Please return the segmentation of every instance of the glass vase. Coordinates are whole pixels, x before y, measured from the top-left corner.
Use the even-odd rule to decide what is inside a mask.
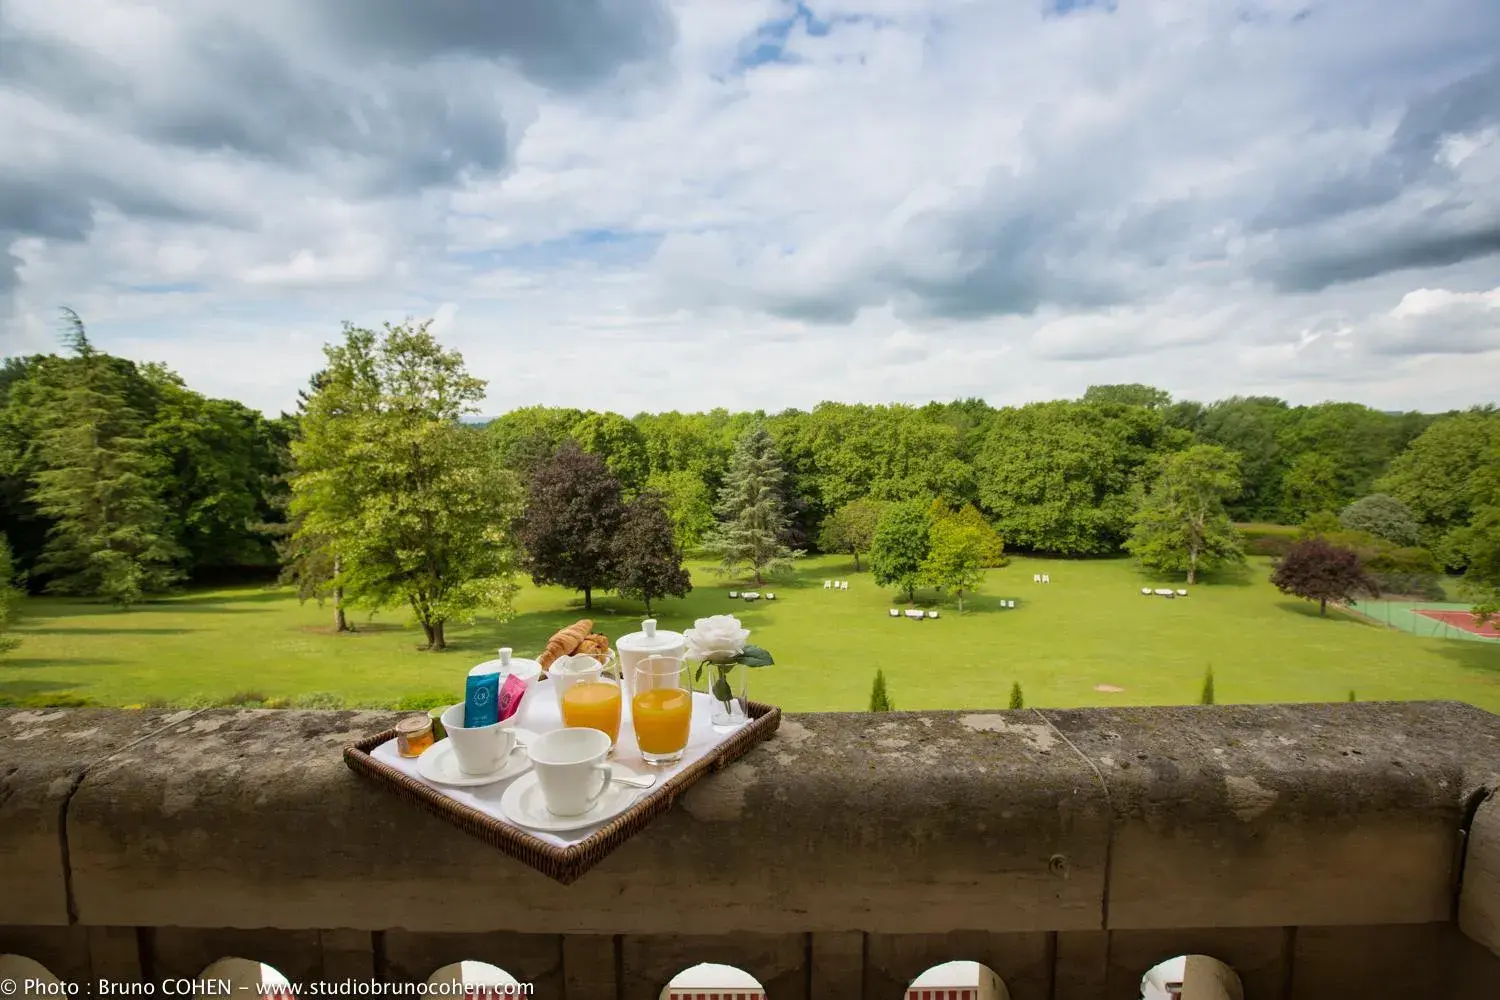
[[[748,705],[748,679],[751,668],[738,663],[722,664],[707,662],[702,665],[701,683],[703,690],[711,700],[711,726],[716,733],[732,732],[746,725],[750,720]]]

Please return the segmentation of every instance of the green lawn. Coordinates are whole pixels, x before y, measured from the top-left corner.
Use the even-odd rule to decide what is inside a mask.
[[[1219,702],[1342,701],[1353,688],[1361,700],[1452,698],[1500,712],[1500,644],[1426,638],[1338,614],[1320,620],[1313,605],[1285,598],[1267,584],[1265,562],[1257,562],[1239,578],[1195,587],[1184,601],[1140,596],[1146,581],[1127,561],[1051,561],[1022,559],[991,573],[983,592],[962,616],[947,602],[938,621],[891,620],[891,596],[840,558],[807,559],[795,580],[771,586],[779,599],[750,605],[726,598],[730,584],[695,566],[698,588],[686,600],[662,602],[656,613],[664,628],[681,629],[707,613],[734,612],[780,662],[753,675],[752,695],[796,711],[865,709],[875,669],[883,668],[898,709],[1005,707],[1012,681],[1022,682],[1028,706],[1190,703],[1197,700],[1206,666],[1213,665]],[[0,658],[0,705],[73,697],[116,706],[162,701],[196,705],[246,691],[273,698],[328,691],[358,705],[392,705],[405,696],[431,694],[458,699],[466,669],[506,644],[533,656],[555,629],[583,615],[576,594],[525,586],[513,621],[450,627],[450,653],[419,653],[416,633],[396,613],[358,619],[358,635],[329,634],[330,612],[281,592],[252,587],[198,592],[124,612],[77,601],[32,598],[22,606],[21,647]],[[613,638],[636,629],[643,610],[637,604],[606,596],[592,612],[598,628]],[[851,579],[847,593],[822,590],[825,576]],[[1017,610],[1000,610],[999,598],[1017,598]],[[1050,573],[1051,585],[1033,585],[1035,572]],[[1097,691],[1098,684],[1123,688],[1117,693]]]

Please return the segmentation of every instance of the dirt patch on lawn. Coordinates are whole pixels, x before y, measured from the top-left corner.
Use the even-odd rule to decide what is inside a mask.
[[[1117,686],[1106,684],[1100,684],[1095,686],[1094,691],[1104,693],[1123,693],[1125,689]]]

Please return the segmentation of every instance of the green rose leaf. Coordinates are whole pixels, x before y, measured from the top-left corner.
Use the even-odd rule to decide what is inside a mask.
[[[726,678],[721,674],[714,681],[712,685],[712,693],[716,700],[726,704],[732,701],[733,697],[732,689]]]
[[[695,682],[701,682],[704,668],[704,663],[700,661],[697,666],[694,678]]]
[[[746,645],[736,662],[748,667],[760,667],[774,664],[774,660],[768,651],[758,646],[752,645]]]

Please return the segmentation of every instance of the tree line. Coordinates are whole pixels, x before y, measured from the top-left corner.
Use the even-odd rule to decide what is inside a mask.
[[[1297,524],[1329,518],[1388,573],[1465,572],[1482,589],[1500,578],[1500,416],[1492,407],[1445,414],[1387,413],[1350,402],[1297,406],[1262,396],[1196,403],[1141,385],[1092,386],[1081,398],[999,408],[975,398],[915,406],[823,403],[810,410],[622,414],[535,406],[479,421],[484,386],[419,323],[371,331],[347,327],[291,412],[270,419],[238,403],[203,397],[164,367],[109,356],[93,347],[81,320],[69,313],[63,352],[8,360],[0,371],[0,521],[20,584],[34,591],[99,595],[125,604],[175,584],[245,567],[279,573],[304,595],[347,605],[406,606],[439,648],[443,621],[507,603],[516,571],[592,594],[605,588],[648,600],[685,591],[687,554],[710,551],[729,568],[761,581],[804,552],[836,551],[867,559],[877,580],[914,597],[917,586],[936,586],[961,597],[1006,550],[1076,557],[1132,554],[1147,567],[1189,577],[1240,557],[1246,545],[1234,522]],[[1361,521],[1358,512],[1383,507],[1387,514]]]

